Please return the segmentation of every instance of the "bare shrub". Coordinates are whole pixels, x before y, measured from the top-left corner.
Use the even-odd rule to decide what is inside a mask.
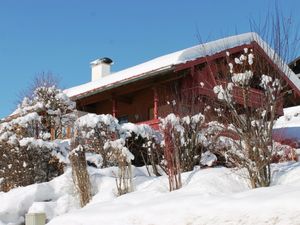
[[[268,186],[270,182],[270,168],[271,158],[274,150],[272,147],[272,130],[278,105],[278,100],[281,88],[279,80],[266,75],[261,75],[260,79],[261,93],[261,100],[270,103],[259,106],[255,109],[250,107],[251,102],[251,98],[254,94],[251,90],[252,80],[259,75],[254,76],[253,72],[253,66],[254,54],[252,49],[245,49],[243,53],[238,57],[228,60],[230,79],[226,85],[219,85],[214,87],[214,91],[218,97],[218,99],[224,103],[223,108],[224,112],[228,114],[226,118],[228,124],[230,124],[229,129],[233,130],[238,135],[239,140],[235,141],[233,146],[226,154],[230,162],[240,168],[246,168],[253,188],[263,186]],[[237,93],[241,93],[243,99],[243,103],[238,102]]]
[[[116,180],[117,191],[119,196],[120,196],[124,194],[132,192],[133,191],[132,172],[131,165],[130,161],[129,163],[123,160],[119,160],[118,165],[118,174]]]
[[[60,86],[60,78],[56,75],[49,71],[47,72],[44,71],[37,73],[33,78],[30,84],[24,89],[19,92],[17,98],[17,104],[21,104],[24,98],[28,98],[31,99],[33,95],[35,90],[40,87],[52,87],[59,88]]]
[[[72,150],[69,156],[72,168],[72,176],[74,185],[76,190],[79,197],[81,207],[84,207],[90,201],[92,196],[91,193],[91,185],[88,172],[87,170],[87,166],[84,148],[80,145],[77,146],[77,147]]]
[[[118,193],[118,195],[122,195],[133,191],[132,170],[131,162],[134,158],[134,157],[125,145],[125,140],[123,139],[117,139],[117,140],[106,142],[105,147],[104,145],[105,150],[112,152],[114,159],[117,163],[118,167],[118,172],[116,180],[116,184]]]
[[[223,103],[221,111],[227,115],[224,120],[228,126],[228,130],[233,132],[238,136],[237,140],[232,142],[233,146],[225,153],[227,158],[231,164],[239,168],[247,168],[250,183],[253,188],[269,186],[271,179],[271,174],[270,167],[273,157],[277,151],[273,144],[273,126],[282,106],[283,97],[286,91],[286,85],[279,70],[286,67],[274,52],[272,60],[277,64],[275,66],[268,62],[257,49],[251,49],[245,48],[243,53],[231,57],[228,51],[227,55],[228,70],[221,73],[227,74],[227,82],[213,87],[218,99]],[[254,34],[254,40],[258,41],[261,45],[267,45]],[[268,46],[264,46],[266,51],[273,52]],[[288,70],[284,72],[288,73]]]
[[[182,187],[181,174],[179,156],[179,150],[177,146],[176,146],[174,142],[174,138],[178,138],[178,134],[174,129],[170,123],[165,124],[163,131],[164,133],[164,157],[166,165],[166,171],[168,176],[169,182],[169,190],[171,191],[179,189]]]

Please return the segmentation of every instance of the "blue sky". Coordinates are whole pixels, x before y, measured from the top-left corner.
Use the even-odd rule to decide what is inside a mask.
[[[100,0],[15,0],[0,0],[0,118],[10,114],[15,108],[18,93],[29,85],[33,77],[38,73],[50,71],[61,78],[61,87],[66,88],[90,81],[90,72],[89,61],[105,56],[114,59],[113,71],[117,71],[137,64],[158,56],[198,44],[197,29],[204,41],[216,39],[226,36],[250,31],[249,24],[249,18],[259,21],[264,18],[268,10],[274,8],[274,1],[268,0],[253,0],[249,1],[231,0],[210,0],[206,1],[196,0],[183,1],[179,0],[112,0],[108,1]],[[291,14],[295,23],[300,24],[299,7],[300,9],[300,0],[278,0],[279,6],[283,13],[287,16]]]

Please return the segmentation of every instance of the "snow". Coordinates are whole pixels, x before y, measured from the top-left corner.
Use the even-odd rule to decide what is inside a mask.
[[[119,151],[120,155],[122,155],[129,164],[134,158],[134,155],[131,153],[127,147],[125,147],[125,140],[121,138],[113,141],[109,141],[104,144],[104,149],[106,150],[110,148],[114,149]]]
[[[260,44],[261,43],[263,48],[267,50],[268,46],[259,36],[255,33],[250,32],[221,39],[203,44],[197,45],[193,47],[182,50],[156,58],[146,62],[112,74],[96,81],[91,82],[81,85],[67,89],[64,92],[70,97],[74,98],[74,99],[78,98],[82,95],[83,96],[89,95],[95,92],[100,92],[116,86],[116,84],[120,85],[140,79],[146,76],[153,76],[160,72],[171,69],[175,65],[181,64],[191,60],[220,52],[233,47],[240,46],[244,44],[248,44],[255,40]],[[300,90],[300,81],[297,82],[293,77],[293,72],[289,70],[290,78]],[[286,67],[283,69],[287,69]]]
[[[236,64],[240,64],[240,65],[244,63],[238,58],[235,58],[234,60]]]
[[[233,97],[231,93],[232,88],[232,86],[233,88],[232,83],[228,83],[227,86],[228,87],[224,89],[222,85],[216,85],[213,89],[214,93],[217,94],[217,97],[219,100],[223,100],[230,103],[232,101],[232,97]]]
[[[17,109],[9,115],[12,116],[20,114],[25,114],[29,112],[34,112],[35,110],[35,112],[43,108],[43,104],[40,102],[36,103],[38,104],[32,105],[34,106],[29,105],[30,103],[28,98],[24,98],[23,102],[20,104],[26,107],[22,108],[23,107],[17,107]]]
[[[293,106],[295,107],[284,108],[284,115],[278,118],[274,126],[274,129],[284,128],[299,127],[300,127],[300,106]]]
[[[159,133],[148,125],[144,124],[140,124],[138,125],[131,123],[125,123],[121,125],[123,132],[130,133],[132,132],[136,134],[136,135],[140,135],[141,137],[146,138],[149,140],[153,139],[151,138],[156,138],[159,134]],[[131,134],[126,134],[129,135]]]
[[[52,155],[56,157],[59,161],[59,162],[63,163],[67,165],[71,164],[70,163],[68,156],[68,155],[70,151],[70,139],[65,139],[63,140],[54,140],[54,145],[57,146],[56,150],[54,151],[52,151]]]
[[[233,73],[233,64],[231,63],[228,64],[230,71],[230,73]]]
[[[201,165],[205,165],[211,167],[217,160],[217,159],[216,155],[215,155],[209,151],[204,152],[206,153],[202,153],[201,159],[200,161]]]
[[[251,65],[253,64],[254,55],[251,53],[248,55],[248,64]]]
[[[117,197],[115,190],[115,174],[117,174],[117,168],[95,169],[89,168],[94,198],[86,207],[79,209],[78,200],[72,196],[74,192],[71,178],[71,174],[69,170],[63,175],[47,183],[37,184],[14,189],[7,193],[0,193],[0,224],[20,224],[24,219],[24,214],[28,212],[34,213],[41,212],[46,212],[49,225],[75,225],[104,224],[108,225],[115,224],[136,224],[140,225],[147,224],[159,225],[194,224],[212,225],[217,224],[258,224],[287,225],[300,223],[300,206],[298,202],[300,195],[300,163],[288,162],[289,163],[273,164],[272,169],[273,177],[271,187],[251,190],[243,175],[243,171],[234,171],[224,167],[203,169],[195,168],[194,171],[183,173],[183,188],[172,192],[168,192],[168,180],[166,176],[156,177],[148,177],[145,168],[133,168],[135,190],[131,193]]]
[[[48,141],[44,141],[40,139],[30,138],[24,138],[20,140],[19,143],[21,147],[32,146],[39,148],[41,148],[45,147],[49,149],[53,149],[58,146],[54,143]]]
[[[87,152],[85,154],[86,160],[88,163],[92,163],[93,164],[98,168],[100,168],[102,164],[103,160],[101,156],[98,154]]]
[[[264,88],[266,90],[269,85],[272,81],[273,80],[272,77],[271,77],[267,75],[264,75],[264,73],[261,77],[261,81],[260,86]]]
[[[99,115],[90,113],[81,117],[76,120],[75,126],[82,127],[92,128],[93,129],[97,127],[95,126],[100,126],[96,128],[101,128],[99,127],[104,126],[102,124],[106,125],[110,130],[114,132],[115,131],[118,129],[119,129],[118,121],[116,118],[109,114],[103,114]]]
[[[24,221],[24,217],[25,213],[30,212],[38,212],[42,211],[46,212],[48,220],[53,218],[53,217],[58,215],[63,214],[75,208],[78,208],[78,204],[77,200],[73,196],[73,188],[71,176],[71,171],[69,170],[63,175],[47,183],[35,184],[26,187],[22,187],[16,188],[12,190],[7,193],[0,192],[0,224],[18,224]]]
[[[161,123],[160,125],[162,129],[166,129],[167,125],[172,125],[176,131],[180,133],[184,133],[184,128],[181,126],[180,121],[180,117],[175,115],[176,114],[172,113],[168,115],[166,116],[168,117],[166,117],[162,119],[161,118]]]
[[[232,79],[232,82],[237,85],[244,86],[248,85],[253,76],[253,75],[252,71],[248,70],[244,71],[246,72],[240,73],[234,73],[231,79]]]
[[[38,121],[40,120],[39,115],[35,112],[31,112],[33,113],[30,113],[21,117],[16,118],[11,121],[12,124],[14,125],[18,124],[17,125],[24,127],[28,126],[29,123],[33,121]]]

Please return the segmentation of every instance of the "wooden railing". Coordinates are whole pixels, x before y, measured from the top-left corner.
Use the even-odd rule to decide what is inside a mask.
[[[268,104],[264,95],[263,91],[254,88],[250,88],[249,90],[250,94],[248,95],[249,99],[248,98],[247,104],[249,107],[258,108],[266,104]],[[209,96],[207,97],[217,98],[217,97],[212,88],[202,87],[204,86],[199,85],[189,88],[187,88],[183,90],[182,89],[182,93],[187,95],[189,95],[187,94]],[[238,104],[244,105],[245,101],[244,96],[244,90],[240,87],[234,86],[233,89],[233,97]],[[276,111],[277,115],[283,115],[283,97],[280,97],[277,102],[277,107]],[[217,80],[217,83],[225,88],[227,86],[228,82],[219,80]]]
[[[263,91],[253,88],[251,88],[250,87],[248,96],[249,98],[247,103],[249,107],[257,108],[262,107],[267,104],[270,104],[267,101]],[[236,102],[242,105],[246,104],[245,103],[244,94],[245,89],[244,91],[241,87],[234,86],[233,91],[233,96]],[[280,96],[277,100],[276,105],[277,103],[276,114],[279,115],[283,115],[283,100],[284,100],[282,96]],[[218,81],[220,85],[221,84],[223,86],[227,85],[227,82],[223,81]]]
[[[263,91],[257,89],[251,88],[248,89],[249,93],[247,97],[249,97],[248,102],[248,106],[256,108],[259,107],[266,103],[264,102],[265,98]],[[245,91],[243,88],[236,86],[234,86],[233,89],[233,96],[236,102],[242,105],[246,104],[245,103],[244,94],[245,96]],[[227,86],[228,82],[218,80],[217,82],[224,87]]]

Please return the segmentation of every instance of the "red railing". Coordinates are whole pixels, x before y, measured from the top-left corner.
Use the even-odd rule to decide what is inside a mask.
[[[249,90],[250,94],[246,96],[249,97],[247,104],[251,107],[256,108],[262,107],[264,105],[269,104],[269,102],[266,102],[266,98],[263,91],[257,89],[251,88]],[[240,87],[235,86],[233,89],[233,96],[237,103],[243,105],[245,104],[245,100],[244,96],[245,96],[244,90]],[[281,97],[280,96],[277,100],[277,106],[276,111],[277,115],[283,115],[283,98]],[[228,84],[227,83],[223,81],[220,81],[218,82],[224,86]]]
[[[269,104],[265,101],[265,97],[263,91],[257,89],[251,88],[249,90],[250,94],[248,95],[249,99],[248,100],[247,105],[251,107],[256,108],[263,106],[265,104]],[[203,87],[199,85],[193,87],[182,90],[183,95],[184,94],[191,94],[195,95],[196,94],[216,98],[216,94],[214,92],[212,88]],[[236,85],[233,89],[233,96],[236,102],[242,105],[244,105],[245,101],[244,96],[244,90],[240,87],[236,87]],[[277,114],[279,115],[283,115],[283,99],[284,98],[280,97],[277,102]],[[217,80],[218,84],[223,86],[224,88],[227,84],[226,81]]]

